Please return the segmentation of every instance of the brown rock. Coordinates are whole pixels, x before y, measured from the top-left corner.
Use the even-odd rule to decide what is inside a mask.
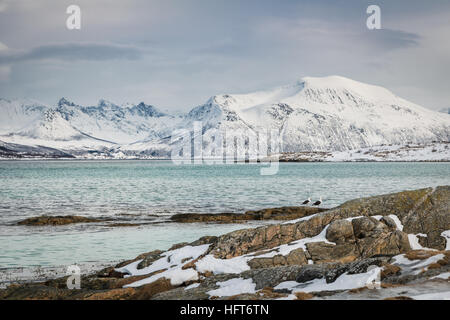
[[[397,296],[395,297],[390,297],[383,299],[386,300],[414,300],[413,298],[406,296]]]
[[[248,211],[242,214],[236,213],[205,214],[198,214],[194,213],[190,214],[177,214],[172,216],[171,220],[175,222],[181,223],[204,222],[227,223],[236,223],[254,220],[290,220],[300,218],[328,210],[323,208],[301,206],[299,207],[290,207],[272,208],[255,211]]]
[[[380,222],[384,223],[388,228],[392,231],[397,229],[397,226],[395,222],[391,217],[385,216],[380,219]]]
[[[390,276],[397,275],[400,273],[401,269],[400,267],[390,264],[385,264],[381,272],[381,280],[383,280],[388,277]]]
[[[388,231],[388,227],[384,224],[372,217],[363,217],[357,218],[351,221],[356,239],[359,239],[373,237],[377,237],[381,233]]]
[[[405,257],[410,260],[423,260],[427,259],[432,256],[439,254],[441,252],[429,250],[411,250],[405,254]]]
[[[64,225],[76,223],[88,223],[106,221],[104,220],[96,219],[87,217],[70,215],[65,216],[44,216],[34,217],[28,218],[18,222],[18,225],[36,226],[53,225],[51,226],[60,225]]]
[[[355,243],[355,240],[352,222],[347,220],[336,220],[331,222],[327,230],[326,235],[326,239],[337,244],[350,243]]]
[[[314,263],[337,262],[345,263],[354,261],[359,257],[359,253],[355,244],[347,244],[337,245],[329,244],[325,242],[313,242],[311,243],[307,243],[306,247]]]
[[[313,298],[314,296],[313,294],[304,292],[297,292],[293,294],[296,296],[296,300],[308,300]]]
[[[277,255],[273,257],[255,258],[249,261],[248,264],[252,270],[253,269],[268,268],[279,266],[294,265],[302,265],[307,264],[307,259],[304,250],[301,248],[292,251],[286,256],[281,255]]]
[[[134,288],[121,288],[119,289],[114,289],[103,292],[95,293],[86,297],[85,299],[88,300],[123,300],[130,299],[136,293]]]
[[[155,294],[173,289],[175,287],[171,285],[170,280],[169,280],[165,278],[161,278],[149,284],[144,285],[136,288],[136,292],[132,297],[132,299],[139,300],[147,300],[151,298]]]

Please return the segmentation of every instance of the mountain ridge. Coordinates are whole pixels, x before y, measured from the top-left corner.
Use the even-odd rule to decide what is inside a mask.
[[[101,98],[96,106],[82,106],[62,97],[55,106],[40,104],[32,100],[12,101],[0,98],[0,108],[6,116],[0,122],[0,140],[12,143],[60,148],[66,152],[73,150],[77,153],[108,150],[111,154],[122,153],[128,156],[147,156],[168,157],[174,143],[171,139],[173,132],[182,129],[193,132],[194,122],[202,121],[203,144],[208,146],[214,131],[226,132],[239,136],[274,130],[280,131],[282,152],[316,151],[344,151],[386,144],[425,144],[435,141],[450,142],[450,116],[430,110],[399,97],[387,89],[338,76],[321,77],[305,77],[292,84],[271,89],[244,94],[221,94],[212,96],[204,104],[194,107],[184,115],[172,115],[160,111],[157,107],[144,103],[118,105]],[[244,148],[249,148],[246,141]],[[243,149],[237,152],[247,152]]]

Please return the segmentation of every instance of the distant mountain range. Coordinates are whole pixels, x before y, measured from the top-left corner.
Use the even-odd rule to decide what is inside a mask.
[[[31,100],[13,100],[0,99],[1,116],[0,121],[0,151],[5,155],[21,146],[17,155],[26,154],[26,147],[30,147],[29,151],[39,155],[39,148],[45,148],[43,155],[52,156],[51,150],[55,150],[54,156],[63,154],[77,157],[134,158],[169,157],[174,143],[173,131],[183,129],[193,131],[193,123],[201,120],[203,137],[208,137],[209,133],[216,129],[240,135],[262,130],[275,130],[279,132],[282,140],[281,152],[328,151],[346,151],[382,145],[426,144],[435,141],[450,142],[450,115],[429,110],[399,97],[384,88],[366,84],[338,76],[320,78],[306,77],[293,84],[269,90],[245,94],[226,94],[213,96],[204,104],[194,108],[188,114],[172,115],[159,111],[156,107],[144,103],[119,105],[101,99],[96,106],[81,106],[62,97],[56,106],[45,105]],[[211,142],[207,139],[203,139],[204,146]]]
[[[448,108],[444,108],[438,111],[440,112],[450,114],[450,107]]]

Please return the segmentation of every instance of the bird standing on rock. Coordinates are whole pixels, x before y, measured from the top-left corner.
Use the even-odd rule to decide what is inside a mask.
[[[311,202],[311,200],[309,197],[307,200],[303,201],[303,203],[301,204],[306,205]]]
[[[322,197],[320,196],[319,200],[313,203],[314,206],[319,206],[322,202]]]

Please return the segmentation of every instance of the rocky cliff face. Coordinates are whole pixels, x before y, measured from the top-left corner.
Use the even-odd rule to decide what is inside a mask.
[[[152,251],[91,276],[83,277],[81,290],[67,290],[65,279],[52,280],[42,284],[14,285],[0,292],[0,298],[85,299],[267,299],[375,298],[379,299],[405,297],[421,299],[425,297],[433,299],[448,297],[450,292],[450,185],[353,200],[333,209],[321,212],[312,212],[297,219],[253,229],[240,230],[218,237],[204,237],[192,243],[177,244],[167,251]]]

